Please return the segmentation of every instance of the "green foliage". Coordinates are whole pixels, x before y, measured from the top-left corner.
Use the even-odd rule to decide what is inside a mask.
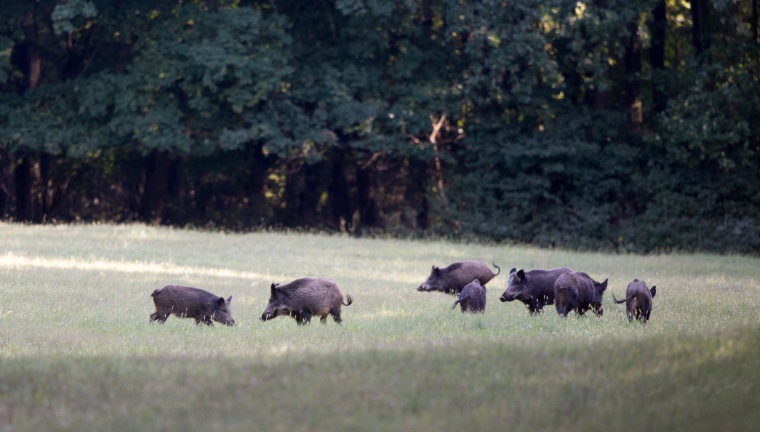
[[[69,0],[55,6],[51,15],[51,19],[53,22],[53,29],[56,35],[60,35],[64,33],[70,33],[82,27],[82,23],[97,16],[97,8],[92,2],[84,0]]]
[[[3,4],[0,33],[0,180],[3,218],[19,217],[28,200],[37,220],[133,219],[155,214],[159,223],[166,208],[174,223],[249,229],[260,225],[354,230],[377,229],[405,235],[445,235],[641,252],[675,248],[756,252],[760,205],[755,189],[760,158],[758,43],[752,39],[752,7],[746,2],[704,2],[711,12],[707,27],[695,28],[687,3],[666,1],[665,23],[656,23],[654,0],[592,2],[519,0],[506,2],[347,0],[318,2],[179,2],[75,0]],[[63,177],[74,168],[83,187],[75,189],[45,179]],[[167,156],[164,180],[148,173],[156,153]],[[711,47],[697,58],[693,29]],[[26,176],[16,171],[23,160],[42,167]],[[651,31],[663,24],[669,37],[659,45]],[[661,53],[664,67],[652,60]],[[57,164],[39,163],[52,156]]]

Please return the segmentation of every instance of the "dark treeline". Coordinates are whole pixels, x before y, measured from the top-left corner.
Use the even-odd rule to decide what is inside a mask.
[[[5,220],[39,223],[80,221],[141,222],[240,230],[274,227],[496,239],[546,245],[645,252],[672,249],[755,252],[760,248],[760,38],[757,0],[545,0],[487,1],[439,0],[198,1],[0,0],[0,213]]]

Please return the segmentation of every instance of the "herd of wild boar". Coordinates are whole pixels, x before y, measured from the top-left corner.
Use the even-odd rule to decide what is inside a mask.
[[[565,317],[572,311],[582,317],[590,308],[598,317],[603,315],[602,299],[607,286],[607,280],[597,282],[587,274],[563,267],[549,270],[536,269],[528,271],[511,269],[506,289],[500,298],[501,302],[521,301],[526,306],[530,314],[540,314],[545,305],[554,304],[558,314]],[[273,283],[270,288],[270,298],[260,320],[265,321],[281,316],[292,316],[299,325],[307,324],[315,314],[324,324],[330,314],[337,323],[342,323],[341,307],[350,305],[354,302],[350,295],[346,295],[346,300],[335,282],[330,278],[309,277],[297,279],[285,285]],[[416,290],[421,291],[436,291],[458,296],[452,307],[460,306],[462,312],[485,313],[486,305],[486,284],[502,271],[494,262],[497,272],[493,272],[485,262],[474,260],[452,263],[446,268],[433,267],[429,276]],[[170,315],[195,319],[197,324],[204,323],[211,326],[214,321],[229,325],[235,325],[230,310],[231,297],[226,299],[201,289],[182,286],[170,285],[156,290],[151,294],[156,310],[150,317],[150,322],[164,323]],[[649,319],[656,290],[654,285],[650,290],[644,281],[635,278],[627,287],[624,299],[619,300],[612,294],[615,304],[626,303],[627,317],[645,323]]]

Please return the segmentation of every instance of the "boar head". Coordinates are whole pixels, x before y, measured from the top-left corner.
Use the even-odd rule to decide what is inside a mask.
[[[273,319],[281,315],[290,315],[291,309],[287,304],[287,295],[282,291],[276,288],[278,284],[273,283],[271,286],[271,292],[269,301],[267,306],[260,319],[261,321],[265,321]]]
[[[226,300],[222,297],[218,298],[215,303],[215,307],[211,318],[215,321],[230,326],[234,325],[234,318],[233,320],[229,307],[232,299],[232,295]]]
[[[594,287],[592,296],[591,307],[593,311],[596,315],[601,317],[604,311],[602,303],[604,291],[605,291],[607,287],[608,281],[606,278],[605,281],[601,283],[594,281],[593,282]]]
[[[431,274],[428,277],[417,289],[417,291],[444,291],[447,289],[445,275],[443,271],[439,268],[435,266],[432,266]]]

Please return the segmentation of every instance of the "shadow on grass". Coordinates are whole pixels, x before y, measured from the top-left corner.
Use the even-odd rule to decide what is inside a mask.
[[[507,424],[509,430],[753,430],[760,418],[760,327],[753,327],[686,337],[658,337],[621,344],[619,339],[588,342],[557,343],[551,346],[474,341],[454,345],[360,350],[321,354],[299,352],[273,357],[227,356],[220,352],[219,357],[168,356],[32,357],[0,360],[0,425],[20,430],[290,430],[504,430]]]

